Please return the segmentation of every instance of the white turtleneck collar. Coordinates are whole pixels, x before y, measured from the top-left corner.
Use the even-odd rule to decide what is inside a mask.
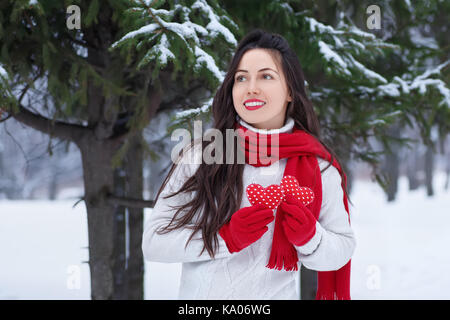
[[[292,133],[294,125],[294,119],[290,117],[287,118],[285,122],[284,126],[278,129],[259,129],[254,127],[246,122],[237,115],[236,117],[239,123],[243,126],[254,132],[263,134],[267,134],[288,133]]]

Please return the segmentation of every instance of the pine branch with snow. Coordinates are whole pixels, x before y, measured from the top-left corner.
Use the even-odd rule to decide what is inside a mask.
[[[136,30],[127,33],[112,45],[112,50],[119,49],[127,52],[138,51],[141,55],[137,64],[138,70],[152,64],[152,80],[157,78],[161,69],[166,68],[171,62],[174,67],[173,80],[179,72],[183,77],[185,84],[191,76],[205,79],[213,92],[224,79],[226,65],[224,56],[230,57],[238,42],[233,33],[238,27],[220,6],[214,1],[198,0],[194,1],[179,1],[168,9],[160,8],[164,4],[160,1],[140,1],[134,1],[135,7],[128,9],[128,14],[137,21]],[[177,114],[177,119],[190,118],[195,115],[209,111],[210,104],[199,107],[194,107]]]

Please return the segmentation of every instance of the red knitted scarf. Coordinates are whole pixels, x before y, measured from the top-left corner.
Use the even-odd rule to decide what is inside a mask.
[[[238,131],[241,151],[245,151],[245,157],[246,163],[257,167],[262,166],[267,166],[283,158],[288,158],[283,176],[291,175],[296,177],[300,185],[311,188],[316,198],[308,207],[317,220],[319,218],[322,200],[322,189],[321,174],[317,157],[324,159],[331,162],[331,155],[316,138],[295,126],[292,133],[263,134],[252,131],[237,123],[235,127]],[[278,207],[275,219],[275,226],[268,268],[282,270],[283,266],[286,271],[298,271],[297,265],[298,257],[296,248],[287,239],[284,233],[281,222],[284,212]],[[318,271],[318,285],[316,299],[332,300],[339,299],[350,300],[350,279],[351,259],[345,266],[335,271]],[[334,158],[332,164],[340,172],[343,177],[341,186],[345,191],[346,177],[336,160]],[[345,193],[343,198],[345,209],[349,213],[347,197]]]

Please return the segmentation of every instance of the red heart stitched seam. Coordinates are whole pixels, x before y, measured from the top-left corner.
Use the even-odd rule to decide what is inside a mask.
[[[268,208],[273,209],[277,208],[280,203],[284,200],[285,195],[290,194],[302,202],[305,206],[311,203],[314,199],[314,193],[309,187],[300,187],[298,182],[295,177],[287,175],[289,176],[284,176],[280,185],[274,184],[264,188],[261,185],[253,183],[247,186],[246,193],[250,203],[253,205],[260,204],[264,204],[268,206]]]

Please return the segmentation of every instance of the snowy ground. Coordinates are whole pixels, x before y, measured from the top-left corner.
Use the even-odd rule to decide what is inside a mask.
[[[355,205],[352,212],[352,222],[357,238],[357,248],[352,260],[352,299],[450,299],[450,254],[447,247],[450,242],[450,191],[444,192],[444,175],[435,178],[436,195],[432,198],[427,198],[424,189],[408,193],[406,179],[400,179],[397,202],[387,203],[381,189],[373,183],[356,180],[351,197]],[[90,299],[88,264],[82,262],[88,260],[87,241],[87,225],[85,208],[82,202],[72,209],[73,201],[0,201],[0,299]],[[180,264],[146,263],[145,290],[146,299],[176,299],[181,268]]]

